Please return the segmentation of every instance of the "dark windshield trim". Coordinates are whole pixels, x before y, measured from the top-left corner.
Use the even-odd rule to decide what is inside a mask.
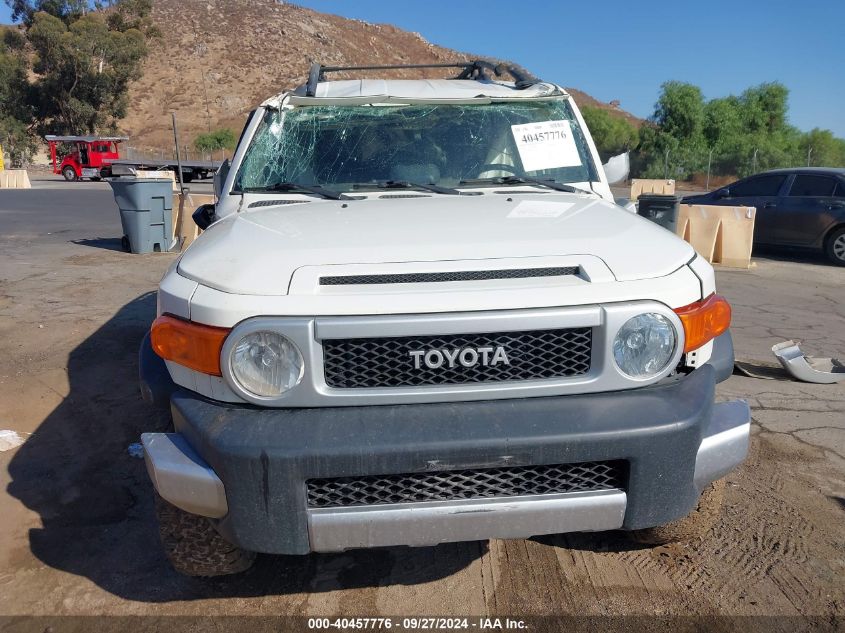
[[[533,178],[523,175],[509,175],[507,176],[493,177],[487,178],[462,180],[459,184],[472,186],[477,185],[490,184],[494,186],[516,186],[521,185],[540,186],[559,191],[569,193],[578,193],[591,195],[594,193],[571,185],[572,184],[559,182],[552,179],[539,179]]]
[[[445,195],[466,195],[466,193],[450,187],[441,186],[431,183],[420,183],[405,181],[398,181],[390,180],[374,183],[351,183],[352,190],[365,189],[414,189],[433,192]]]
[[[249,187],[243,188],[242,193],[267,193],[271,194],[282,193],[308,193],[335,200],[346,200],[355,199],[319,185],[307,185],[290,182],[283,182],[270,185],[263,187]]]

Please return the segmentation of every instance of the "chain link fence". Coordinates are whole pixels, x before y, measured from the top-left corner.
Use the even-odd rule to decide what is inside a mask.
[[[681,181],[690,181],[709,190],[723,185],[740,178],[771,169],[811,166],[827,166],[815,160],[812,147],[796,152],[773,151],[769,148],[759,147],[751,147],[743,150],[721,151],[714,149],[679,146],[647,153],[637,152],[632,153],[632,172],[638,177],[673,179]]]

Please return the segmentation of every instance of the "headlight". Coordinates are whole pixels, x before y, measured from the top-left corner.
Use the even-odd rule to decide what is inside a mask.
[[[662,372],[673,357],[676,346],[676,331],[672,323],[664,316],[654,313],[645,313],[629,319],[620,329],[613,342],[613,351],[615,362],[621,371],[631,377],[641,379],[655,376]]]
[[[244,390],[261,397],[274,397],[282,395],[300,382],[304,372],[304,365],[301,353],[293,343],[285,337],[275,332],[257,331],[245,335],[236,344],[231,353],[231,368],[233,377]]]

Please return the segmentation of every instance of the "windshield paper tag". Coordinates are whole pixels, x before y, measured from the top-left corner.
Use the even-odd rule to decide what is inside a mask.
[[[512,131],[523,166],[526,171],[532,171],[564,167],[582,166],[582,162],[574,138],[570,122],[566,120],[556,120],[510,126]]]
[[[574,206],[574,203],[556,202],[522,201],[506,216],[509,218],[557,218]]]

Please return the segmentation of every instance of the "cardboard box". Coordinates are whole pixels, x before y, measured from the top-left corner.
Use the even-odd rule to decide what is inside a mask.
[[[636,201],[640,195],[650,193],[668,195],[673,195],[675,192],[675,181],[671,179],[666,180],[654,179],[632,179],[631,186],[630,201]]]
[[[30,189],[31,185],[27,171],[22,169],[14,169],[10,170],[4,170],[0,171],[0,189],[8,188],[9,189]]]
[[[712,263],[737,268],[746,268],[750,267],[756,209],[751,207],[718,206],[681,204],[679,208],[677,234],[691,244],[698,253]]]

